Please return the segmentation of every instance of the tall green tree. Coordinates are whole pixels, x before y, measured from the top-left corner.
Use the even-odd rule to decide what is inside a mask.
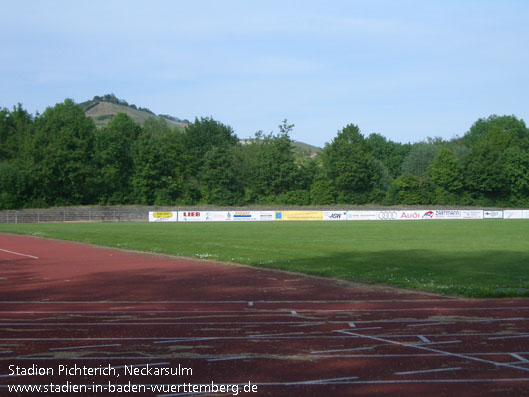
[[[196,204],[199,197],[199,190],[189,182],[190,169],[186,159],[182,133],[178,130],[169,127],[165,122],[152,118],[147,120],[134,145],[133,152],[133,165],[134,171],[131,184],[132,185],[134,202],[147,205],[154,205]]]
[[[200,177],[202,194],[202,198],[205,203],[221,205],[236,205],[241,203],[243,199],[244,191],[239,175],[238,170],[234,165],[235,155],[233,147],[225,146],[214,146],[206,153],[204,163],[200,172]]]
[[[322,154],[322,162],[325,175],[333,182],[337,203],[363,204],[373,200],[373,193],[379,193],[383,185],[384,170],[370,152],[368,145],[357,126],[350,124],[344,128],[338,134],[331,143],[326,145]]]
[[[429,138],[427,141],[418,142],[413,144],[407,155],[403,160],[401,170],[401,174],[409,174],[417,176],[424,176],[429,166],[434,159],[437,153],[444,143],[441,139]]]
[[[103,128],[97,131],[95,142],[96,153],[95,160],[98,170],[98,177],[94,179],[98,189],[98,201],[103,204],[128,204],[133,202],[131,179],[134,171],[133,164],[133,147],[140,133],[141,127],[125,114],[119,113]]]
[[[221,146],[233,146],[238,143],[238,139],[231,127],[223,124],[210,118],[196,118],[194,122],[186,127],[183,136],[183,140],[186,150],[187,160],[192,171],[197,175],[204,163],[206,154],[211,148]]]
[[[462,191],[464,178],[463,169],[451,148],[447,147],[442,147],[437,154],[428,168],[427,174],[434,189],[433,200],[433,204],[448,205],[458,205],[459,197]]]
[[[35,135],[30,149],[32,164],[31,170],[34,180],[32,184],[33,190],[33,200],[44,205],[65,205],[90,204],[95,201],[92,179],[95,172],[94,165],[94,142],[95,126],[91,119],[86,118],[82,109],[71,100],[67,100],[48,109],[35,121]]]

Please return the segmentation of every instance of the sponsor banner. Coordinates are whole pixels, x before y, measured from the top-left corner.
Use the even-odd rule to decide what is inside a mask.
[[[274,221],[275,219],[275,212],[273,211],[260,211],[259,214],[259,221]]]
[[[347,214],[347,219],[350,220],[376,220],[380,219],[377,216],[377,211],[348,211]]]
[[[205,221],[205,212],[199,211],[179,211],[178,214],[178,221],[182,221],[186,222],[191,221]]]
[[[462,211],[460,210],[435,210],[433,211],[428,211],[426,212],[428,215],[433,212],[433,219],[462,219]]]
[[[525,219],[529,219],[529,210],[523,210],[523,218]]]
[[[284,221],[296,221],[317,220],[323,220],[323,211],[275,211],[275,220]]]
[[[403,211],[397,211],[398,215],[398,216],[397,220],[413,220],[430,219],[434,219],[434,211],[420,210],[414,210],[416,211],[409,210],[405,210]]]
[[[484,211],[482,210],[461,210],[461,213],[462,219],[483,219],[484,217]]]
[[[506,219],[523,219],[523,210],[504,210],[503,213],[503,218]]]
[[[256,221],[260,220],[260,212],[258,211],[234,211],[232,214],[232,220],[235,221]]]
[[[485,210],[484,213],[484,219],[503,219],[503,211],[501,210],[492,210],[494,211]]]
[[[193,221],[203,222],[208,221],[232,221],[232,211],[178,211],[178,220],[186,222]]]
[[[177,220],[177,211],[149,211],[149,222],[176,222]]]
[[[376,219],[379,220],[398,220],[399,218],[399,214],[403,211],[398,211],[394,210],[396,211],[376,211]]]
[[[324,211],[323,216],[323,220],[338,221],[343,221],[347,219],[347,212],[345,211]]]

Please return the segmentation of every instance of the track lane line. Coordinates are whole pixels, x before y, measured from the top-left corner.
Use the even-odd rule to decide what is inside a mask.
[[[8,250],[4,249],[0,249],[0,251],[16,255],[27,257],[34,259],[38,259],[40,258],[32,255],[30,255],[21,253]]]

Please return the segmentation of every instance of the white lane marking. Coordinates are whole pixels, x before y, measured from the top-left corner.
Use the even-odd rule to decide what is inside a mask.
[[[373,327],[359,328],[355,328],[355,332],[357,330],[367,330],[382,329],[382,327],[378,326],[377,327]]]
[[[509,353],[510,355],[518,360],[519,360],[520,363],[529,363],[529,360],[528,360],[521,356],[515,353]]]
[[[51,348],[48,350],[53,351],[68,350],[87,349],[91,348],[110,347],[117,347],[122,345],[120,344],[104,344],[106,345],[102,345],[82,346],[63,347],[59,348]]]
[[[512,369],[516,369],[524,371],[529,372],[529,368],[520,367],[515,365],[505,363],[501,363],[461,354],[448,352],[419,345],[409,345],[399,342],[391,340],[368,335],[359,334],[346,331],[338,331],[352,336],[359,337],[367,338],[381,342],[393,344],[405,347],[409,347],[428,351],[448,356],[456,357],[464,359],[490,364],[496,366],[507,367]]]
[[[444,368],[436,369],[424,370],[412,371],[400,372],[396,372],[395,375],[409,375],[414,374],[431,373],[449,371],[454,371],[459,370],[462,368],[460,367],[455,367],[451,368]]]
[[[366,350],[370,350],[374,349],[374,346],[370,347],[363,347],[359,348],[341,349],[332,350],[320,351],[312,351],[311,354],[331,353],[338,352],[358,351]]]
[[[16,255],[27,257],[35,259],[39,259],[38,257],[31,255],[20,253],[3,249],[0,249],[0,251],[13,254]]]
[[[423,342],[428,343],[432,342],[429,339],[422,335],[417,335],[417,337]]]
[[[454,324],[454,322],[437,322],[435,323],[429,323],[423,324],[425,323],[412,324],[408,324],[407,327],[415,327],[426,326],[430,326],[445,325]]]
[[[207,360],[208,362],[223,361],[233,360],[246,359],[251,357],[245,356],[233,356],[233,357],[215,358],[209,359]]]
[[[519,334],[517,335],[508,336],[494,337],[489,337],[488,340],[497,340],[506,339],[521,338],[525,338],[529,337],[529,334]]]
[[[431,353],[417,353],[413,354],[358,354],[330,355],[328,356],[322,355],[322,357],[334,357],[357,358],[398,358],[421,357],[437,357],[442,356],[445,354]],[[61,360],[78,360],[87,361],[100,360],[156,360],[161,359],[161,357],[131,356],[96,356],[84,357],[69,357],[61,358]],[[29,360],[34,361],[47,361],[56,360],[56,357],[29,356],[24,357],[14,357],[10,360],[25,361]],[[468,356],[490,356],[495,357],[508,355],[510,353],[463,353]],[[200,360],[205,359],[205,357],[189,357],[185,360]],[[527,352],[523,354],[529,354],[529,352]],[[290,357],[288,356],[280,356],[283,357]]]
[[[225,301],[217,300],[185,301],[181,300],[173,301],[163,300],[165,301],[134,301],[130,300],[128,301],[55,301],[51,302],[35,301],[26,301],[4,302],[7,303],[57,303],[80,304],[92,303],[93,304],[129,304],[133,303],[144,304],[160,303],[179,304],[231,304],[238,303],[247,304],[247,300],[223,300]],[[444,299],[445,300],[433,299],[401,300],[386,299],[380,300],[299,300],[295,301],[289,300],[268,300],[253,301],[253,303],[274,304],[280,303],[299,304],[313,303],[316,304],[326,304],[324,303],[337,304],[376,303],[403,303],[426,302],[438,302],[451,303],[455,301]],[[415,310],[412,308],[404,309],[357,309],[360,311],[394,310],[403,311]],[[446,310],[468,310],[465,308],[453,308],[447,307]],[[518,309],[529,309],[527,305],[526,307],[514,307]],[[433,310],[434,308],[430,308],[426,309],[422,308],[416,310]],[[353,309],[341,309],[337,311],[349,311]],[[502,308],[489,308],[492,309],[504,309]],[[440,307],[434,307],[438,310]],[[505,307],[507,310],[511,307]]]
[[[160,341],[156,341],[152,343],[154,344],[158,344],[173,343],[182,342],[197,341],[212,340],[219,339],[219,337],[194,337],[190,338],[181,338],[168,340]]]
[[[429,345],[446,344],[461,343],[461,341],[459,340],[454,340],[450,341],[444,341],[434,342],[422,343],[416,344],[414,345],[420,346]]]
[[[0,323],[0,326],[92,326],[145,326],[149,325],[153,326],[168,325],[291,325],[324,325],[325,321],[294,321],[276,322],[272,321],[268,322],[264,321],[259,322],[255,321],[242,322],[238,322],[232,321],[234,322],[70,322],[72,323],[64,322],[57,323],[47,322],[15,323]],[[328,323],[334,324],[332,321]]]

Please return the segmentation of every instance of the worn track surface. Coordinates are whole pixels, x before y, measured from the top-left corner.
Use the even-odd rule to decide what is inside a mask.
[[[0,234],[0,395],[38,395],[37,392],[9,392],[8,385],[84,385],[83,392],[75,393],[73,389],[63,395],[109,395],[109,385],[122,388],[123,395],[134,395],[132,387],[144,387],[135,395],[234,395],[238,386],[238,395],[271,396],[343,396],[347,395],[400,396],[529,396],[529,299],[469,300],[383,287],[357,284],[227,264],[149,255],[31,237]],[[212,382],[227,393],[213,393],[204,386],[199,393],[190,393],[194,384],[211,386]],[[174,370],[181,366],[180,374],[157,374],[156,370]],[[44,375],[27,375],[31,369],[48,373]],[[101,370],[101,374],[81,373],[84,366],[89,371]],[[250,381],[254,392],[245,392]],[[49,391],[40,395],[61,395]],[[58,372],[67,367],[71,373]]]

